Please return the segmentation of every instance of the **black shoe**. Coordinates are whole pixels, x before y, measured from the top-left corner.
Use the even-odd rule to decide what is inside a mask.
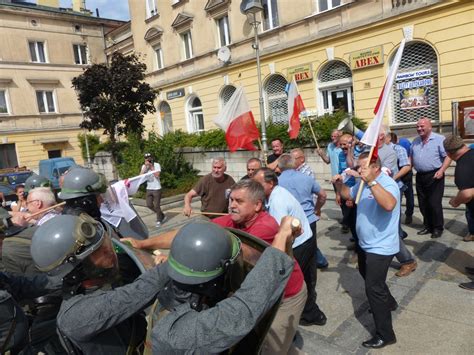
[[[405,216],[405,220],[404,224],[407,225],[411,224],[413,221],[412,216],[407,215]]]
[[[317,267],[319,269],[323,269],[323,270],[328,268],[329,264],[327,263],[325,264],[318,264]]]
[[[299,324],[303,326],[307,326],[314,325],[323,326],[327,323],[327,318],[324,313],[320,310],[314,312],[310,319],[305,318],[301,317]]]
[[[470,267],[466,266],[465,269],[465,271],[469,274],[470,274],[474,275],[474,267]]]
[[[474,291],[474,281],[470,281],[472,282],[463,283],[459,284],[459,288],[460,287],[467,290]]]
[[[426,235],[432,233],[432,231],[428,228],[425,227],[425,228],[417,232],[417,235]]]
[[[349,232],[350,230],[350,228],[346,225],[342,225],[341,229],[341,233],[345,234]]]
[[[443,230],[434,230],[431,235],[431,238],[436,239],[436,238],[440,238],[442,236]]]
[[[406,239],[408,236],[407,232],[406,232],[402,230],[402,232],[400,236],[402,240]]]
[[[380,336],[376,335],[374,337],[369,340],[362,343],[362,346],[369,348],[377,349],[382,348],[388,345],[394,344],[396,343],[396,339],[394,337],[394,339],[390,341],[386,341],[381,338]]]

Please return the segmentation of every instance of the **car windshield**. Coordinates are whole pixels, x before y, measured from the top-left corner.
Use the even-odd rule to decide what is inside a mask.
[[[0,192],[4,194],[4,195],[8,195],[15,194],[14,190],[9,187],[9,186],[2,184],[0,184]]]
[[[24,174],[20,174],[8,176],[8,180],[11,185],[24,184],[25,182],[31,174],[32,173],[22,173]]]

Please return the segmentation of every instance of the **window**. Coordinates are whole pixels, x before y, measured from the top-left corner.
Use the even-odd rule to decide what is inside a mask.
[[[156,61],[156,69],[161,69],[164,67],[163,60],[163,56],[162,49],[161,47],[158,47],[154,48],[154,49]]]
[[[54,113],[56,112],[54,96],[53,91],[36,91],[37,100],[38,104],[38,108],[40,113]]]
[[[221,47],[229,45],[231,42],[230,31],[228,19],[228,16],[225,16],[221,18],[216,20],[218,29],[219,41],[219,43]]]
[[[196,132],[200,132],[204,131],[204,117],[202,109],[202,105],[200,100],[197,96],[192,96],[188,101],[188,107],[189,123],[190,121],[189,128],[191,133]]]
[[[319,114],[332,113],[336,111],[341,110],[348,113],[352,113],[354,109],[354,105],[352,85],[352,73],[349,66],[342,61],[337,60],[333,60],[324,65],[319,74],[318,82],[319,94],[319,99],[318,109]]]
[[[162,122],[162,131],[163,135],[172,132],[173,130],[171,109],[169,105],[166,101],[164,101],[160,104],[159,109],[160,115]]]
[[[412,41],[405,46],[394,84],[392,90],[392,101],[391,124],[415,123],[420,117],[426,117],[433,121],[439,121],[439,84],[437,55],[433,48],[429,45],[425,43]],[[393,63],[394,56],[390,59]]]
[[[30,53],[32,62],[41,63],[45,63],[47,62],[45,53],[44,42],[29,41],[29,45]]]
[[[74,56],[75,64],[81,64],[83,65],[88,64],[87,54],[88,54],[87,46],[85,45],[75,45],[77,44],[73,45]]]
[[[158,14],[157,8],[156,5],[155,0],[146,0],[146,17],[149,18],[154,16]]]
[[[270,77],[266,83],[264,89],[264,94],[266,101],[266,116],[270,122],[277,124],[283,124],[288,122],[288,114],[287,95],[285,91],[287,83],[286,79],[282,75],[276,74]]]
[[[11,168],[17,166],[18,166],[18,162],[16,152],[15,144],[0,144],[0,168]]]
[[[192,46],[192,40],[190,31],[184,32],[186,33],[181,34],[181,37],[183,45],[183,57],[185,60],[193,57]]]
[[[222,107],[228,102],[236,90],[236,88],[232,85],[226,85],[221,92],[220,97],[220,99]]]
[[[48,150],[48,159],[59,158],[62,156],[61,152],[62,151],[57,149],[55,150]],[[55,168],[55,172],[57,175],[57,177],[59,177],[59,173]]]
[[[0,115],[3,114],[8,114],[9,112],[9,110],[7,100],[7,94],[5,90],[0,90]]]
[[[277,0],[264,0],[262,1],[263,9],[263,26],[264,30],[269,30],[279,26],[278,13],[277,4]]]
[[[318,0],[318,6],[319,12],[321,12],[332,9],[341,5],[341,0]]]

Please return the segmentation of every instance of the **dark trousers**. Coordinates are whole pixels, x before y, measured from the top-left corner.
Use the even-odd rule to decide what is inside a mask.
[[[410,171],[409,176],[410,174],[410,179],[402,180],[407,188],[403,191],[403,195],[405,196],[406,202],[406,206],[405,215],[408,216],[412,216],[414,212],[414,194],[412,177],[413,175]]]
[[[395,334],[392,325],[391,310],[397,302],[391,294],[387,285],[386,280],[388,269],[393,258],[393,255],[382,255],[365,252],[360,248],[357,247],[359,272],[365,281],[365,288],[368,301],[371,309],[375,324],[376,334],[386,341],[391,341],[395,339]]]
[[[444,223],[442,203],[442,199],[444,192],[445,179],[444,176],[440,179],[434,179],[435,170],[430,172],[416,174],[416,189],[418,197],[419,208],[423,216],[423,223],[426,228],[431,231],[438,230],[443,230]]]
[[[156,213],[156,216],[157,222],[161,222],[163,220],[164,216],[164,215],[161,210],[160,203],[161,205],[161,189],[159,190],[146,190],[146,201],[147,207]]]
[[[466,205],[466,210],[465,214],[467,223],[468,229],[470,235],[474,235],[474,209],[468,207],[470,206]]]
[[[341,207],[343,214],[344,218],[343,219],[343,224],[347,225],[350,229],[352,236],[355,240],[357,245],[357,243],[358,239],[356,229],[356,224],[357,206],[355,205],[351,207],[346,206],[346,200],[342,200]]]
[[[317,272],[317,268],[315,255],[317,250],[316,235],[316,222],[312,222],[310,226],[313,233],[313,236],[301,245],[293,249],[294,256],[301,268],[307,288],[308,295],[302,315],[302,318],[311,319],[313,312],[320,310],[316,303],[317,293],[316,294]]]

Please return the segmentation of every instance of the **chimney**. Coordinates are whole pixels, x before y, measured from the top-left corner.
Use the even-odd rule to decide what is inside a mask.
[[[59,0],[38,0],[36,5],[45,6],[57,8],[59,8]]]

